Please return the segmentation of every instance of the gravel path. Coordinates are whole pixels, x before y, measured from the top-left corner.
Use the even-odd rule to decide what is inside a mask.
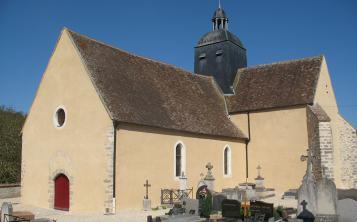
[[[168,210],[147,211],[137,210],[124,210],[120,211],[115,215],[91,214],[71,214],[67,212],[60,211],[51,209],[45,209],[23,204],[22,205],[19,198],[14,198],[10,199],[0,199],[0,207],[3,202],[11,202],[13,205],[13,211],[29,211],[35,214],[35,218],[47,218],[53,220],[57,222],[146,222],[148,214],[154,217],[160,215],[164,215]]]

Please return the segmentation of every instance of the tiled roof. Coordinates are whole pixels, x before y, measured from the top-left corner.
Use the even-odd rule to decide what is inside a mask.
[[[236,138],[247,138],[230,120],[225,105],[225,100],[212,77],[207,77],[193,74],[172,66],[134,55],[68,30],[68,31],[86,66],[94,86],[102,99],[113,120],[120,122],[130,123],[208,135]]]
[[[321,66],[323,60],[323,56],[316,57],[290,61],[239,69],[235,81],[234,85],[235,95],[226,95],[227,106],[230,113],[267,109],[306,104],[313,104],[314,97]]]

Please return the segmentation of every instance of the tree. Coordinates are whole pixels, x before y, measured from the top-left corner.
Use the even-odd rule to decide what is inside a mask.
[[[25,120],[25,116],[22,112],[18,112],[11,108],[7,108],[3,106],[0,106],[0,184],[5,183],[15,183],[20,182],[21,174],[21,149],[22,145],[21,134],[21,130]]]

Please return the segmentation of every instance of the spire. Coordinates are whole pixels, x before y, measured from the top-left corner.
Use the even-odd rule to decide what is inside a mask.
[[[224,29],[224,30],[228,30],[228,18],[225,13],[223,9],[222,7],[221,9],[221,1],[219,0],[219,4],[218,9],[216,9],[212,18],[212,20],[213,30]]]

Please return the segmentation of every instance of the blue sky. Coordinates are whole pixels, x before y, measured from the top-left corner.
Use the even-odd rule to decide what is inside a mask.
[[[61,30],[65,26],[75,31],[134,53],[181,67],[189,71],[193,71],[193,48],[202,34],[211,30],[210,20],[219,0],[143,0],[117,1],[63,0],[59,1],[43,0],[24,1],[18,0],[0,0],[0,105],[10,106],[22,111],[27,112],[32,102],[40,80]],[[288,0],[271,0],[267,1],[255,0],[246,1],[236,0],[222,0],[222,5],[230,19],[230,30],[240,38],[248,51],[248,65],[263,64],[324,54],[327,60],[340,111],[356,128],[357,125],[357,0],[351,0]]]

